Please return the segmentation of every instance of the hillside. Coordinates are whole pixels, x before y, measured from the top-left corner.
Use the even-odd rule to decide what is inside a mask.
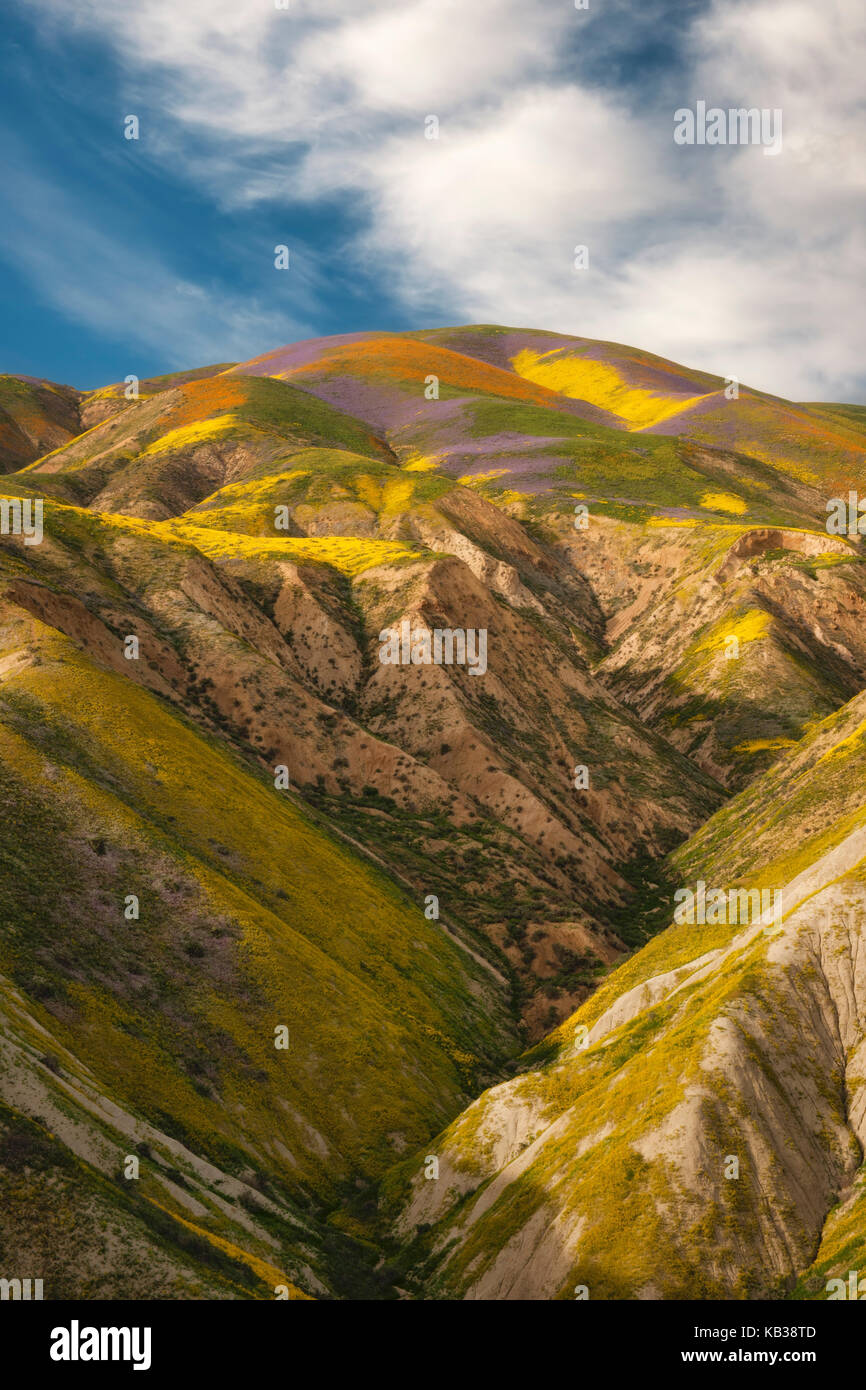
[[[42,537],[0,536],[0,851],[1,1241],[14,1250],[37,1249],[58,1290],[90,1297],[129,1297],[129,1251],[151,1297],[271,1297],[277,1283],[310,1297],[568,1298],[583,1283],[598,1297],[821,1296],[822,1278],[866,1242],[861,1186],[863,1045],[861,731],[866,725],[866,572],[860,538],[827,533],[827,501],[857,487],[866,438],[863,408],[782,401],[618,344],[487,325],[314,340],[214,366],[84,392],[13,376],[0,379],[3,497],[42,505]],[[780,929],[673,925],[676,889],[695,883],[784,891]],[[382,661],[386,635],[485,634],[483,662]],[[75,1231],[104,1223],[104,1239],[77,1243]],[[137,1181],[121,1173],[130,1153],[141,1158]],[[740,1157],[740,1179],[723,1177],[729,1155]],[[439,1180],[423,1177],[430,1154],[440,1158]]]
[[[671,861],[682,884],[782,889],[783,917],[735,925],[672,925],[617,970],[577,1013],[520,1062],[519,1075],[483,1095],[426,1152],[439,1156],[439,1181],[426,1182],[417,1160],[389,1180],[401,1232],[423,1231],[426,1288],[438,1295],[478,1298],[573,1298],[575,1285],[587,1285],[592,1298],[769,1298],[798,1287],[801,1296],[825,1297],[825,1280],[856,1267],[864,1248],[863,1181],[866,984],[861,938],[866,890],[866,816],[861,791],[866,765],[866,701],[861,695],[828,720],[711,820]]]

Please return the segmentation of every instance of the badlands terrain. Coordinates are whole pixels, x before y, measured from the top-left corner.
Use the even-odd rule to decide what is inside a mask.
[[[33,378],[0,377],[0,1036],[0,1248],[3,1270],[44,1280],[46,1297],[424,1299],[827,1298],[827,1282],[866,1268],[866,570],[856,519],[866,443],[866,406],[789,402],[622,345],[489,325],[397,334],[365,333],[292,344],[253,360],[83,391]],[[780,892],[784,910],[770,921],[675,921],[676,892],[695,886]],[[381,661],[383,633],[485,632],[486,666]],[[853,493],[853,526],[829,528],[828,505]]]

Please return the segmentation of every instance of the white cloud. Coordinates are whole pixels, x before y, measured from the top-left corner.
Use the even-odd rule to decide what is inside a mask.
[[[337,83],[350,83],[354,101],[366,112],[395,111],[418,114],[427,111],[442,114],[500,99],[505,84],[556,68],[556,42],[564,30],[568,14],[564,6],[528,7],[524,0],[490,0],[468,5],[465,0],[415,0],[411,2],[364,7],[363,13],[332,28],[320,30],[305,42],[294,63],[295,70],[311,72]]]
[[[165,151],[227,207],[264,201],[339,199],[366,216],[366,230],[348,250],[430,323],[451,317],[520,323],[630,342],[791,396],[852,395],[863,390],[864,331],[853,301],[862,268],[864,165],[857,137],[866,42],[860,0],[714,0],[684,34],[686,70],[671,69],[657,82],[620,78],[620,87],[593,88],[578,80],[580,49],[600,54],[627,18],[622,6],[587,18],[568,4],[531,0],[293,0],[287,12],[264,0],[147,0],[120,9],[113,0],[30,0],[27,12],[46,15],[57,33],[74,24],[110,39],[125,66],[149,95],[154,119],[174,124]],[[701,97],[713,104],[783,108],[784,152],[771,161],[757,149],[683,149],[672,145],[673,110]],[[590,245],[591,270],[576,276],[570,257],[576,242]],[[423,140],[426,114],[440,117],[441,139]],[[671,0],[669,24],[685,23]]]
[[[552,312],[560,321],[578,286],[572,263],[576,244],[589,245],[594,275],[604,278],[606,257],[624,244],[638,217],[654,218],[659,198],[674,199],[676,191],[626,115],[601,96],[570,87],[535,86],[521,90],[503,104],[453,124],[444,118],[438,140],[425,140],[420,124],[360,153],[347,169],[342,151],[315,151],[306,162],[302,185],[311,197],[350,186],[367,199],[371,220],[361,248],[411,305],[433,311],[444,285],[448,299],[486,321],[518,321],[544,327]]]

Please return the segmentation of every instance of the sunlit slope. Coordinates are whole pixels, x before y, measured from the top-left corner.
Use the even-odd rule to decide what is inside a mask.
[[[7,973],[50,1012],[56,1003],[54,1028],[127,1104],[172,1115],[205,1149],[209,1133],[259,1151],[270,1168],[319,1188],[332,1186],[349,1167],[363,1171],[381,1165],[390,1148],[384,1132],[415,1133],[464,1086],[476,1061],[468,1052],[469,1039],[496,1047],[495,1005],[488,1025],[475,998],[483,973],[389,883],[304,818],[293,799],[247,769],[146,691],[88,661],[67,641],[34,622],[7,620],[2,707],[6,793],[3,954]],[[284,1022],[293,1037],[288,1056],[274,1049],[274,1027]],[[127,895],[140,899],[140,920],[123,918]]]
[[[250,567],[266,566],[270,563],[326,565],[346,577],[353,578],[370,569],[418,561],[419,553],[400,543],[376,540],[366,541],[348,537],[255,537],[221,528],[199,526],[185,519],[164,523],[166,535],[175,535],[195,546],[201,554],[217,562],[238,561]]]
[[[183,521],[261,537],[292,536],[340,535],[349,538],[384,537],[390,532],[405,534],[413,516],[455,489],[453,479],[429,471],[398,467],[394,463],[340,448],[312,448],[294,453],[285,467],[260,469],[252,477],[221,487],[185,514]]]
[[[478,488],[497,503],[523,497],[534,507],[572,493],[601,505],[645,506],[682,515],[733,514],[769,524],[823,523],[828,490],[848,478],[866,439],[855,420],[843,420],[742,389],[737,400],[725,398],[725,382],[628,347],[519,330],[478,326],[403,335],[355,335],[292,345],[231,369],[229,376],[267,372],[287,380],[362,419],[385,436],[404,467],[446,474]]]
[[[672,364],[654,365],[643,355],[622,353],[621,357],[605,344],[605,356],[587,349],[558,348],[548,352],[540,352],[528,347],[520,349],[510,361],[518,375],[549,387],[570,398],[585,399],[610,411],[621,428],[632,430],[648,429],[697,404],[719,389],[718,379],[673,369]]]
[[[419,903],[434,891],[448,924],[476,932],[475,946],[515,978],[522,1020],[535,1036],[572,1010],[631,934],[628,904],[645,896],[641,880],[647,856],[656,861],[700,824],[722,795],[717,785],[621,709],[586,669],[593,612],[585,587],[549,551],[484,499],[446,480],[343,454],[329,474],[314,451],[306,466],[214,495],[213,502],[162,524],[48,503],[44,544],[7,554],[7,593],[20,607],[79,642],[96,660],[158,694],[268,770],[284,764],[305,799],[408,886]],[[380,663],[380,632],[404,624],[483,630],[489,639],[482,680],[461,664],[430,667]],[[581,761],[593,764],[593,785],[575,794],[574,766]],[[267,529],[275,507],[284,508],[297,535]],[[140,638],[139,660],[123,659],[124,633]],[[344,508],[355,498],[351,535]]]
[[[317,1223],[250,1166],[236,1177],[106,1096],[93,1074],[55,1037],[45,1008],[29,1005],[7,980],[1,979],[0,992],[0,1236],[8,1268],[39,1271],[45,1299],[274,1298],[280,1285],[288,1298],[307,1297],[292,1280],[294,1274],[315,1294],[329,1291],[329,1269]],[[346,1244],[340,1254],[357,1267],[357,1254]]]
[[[184,371],[179,371],[140,380],[134,377],[83,393],[80,410],[83,429],[89,429],[127,408],[134,399],[145,400],[169,389],[212,377],[230,369],[234,363],[223,363]]]
[[[415,417],[440,415],[448,402],[451,416],[467,396],[491,396],[539,406],[551,406],[572,414],[577,407],[554,390],[521,378],[518,373],[488,364],[470,355],[426,342],[416,336],[383,333],[360,337],[315,340],[280,349],[232,369],[230,375],[272,375],[292,382],[379,429],[390,431],[408,423]],[[605,419],[604,414],[588,406],[586,411],[593,419]]]
[[[614,343],[491,326],[475,326],[463,329],[446,329],[423,335],[429,342],[477,355],[489,363],[510,368],[526,380],[607,413],[609,422],[625,430],[675,435],[709,447],[744,454],[821,491],[828,497],[855,487],[866,442],[866,427],[861,410],[800,404],[754,390],[736,379],[736,363],[730,365],[730,377],[715,376],[682,366],[642,350]]]
[[[279,440],[355,450],[466,479],[492,496],[562,494],[568,482],[593,501],[682,509],[688,514],[727,510],[769,523],[824,520],[826,501],[856,485],[866,432],[858,408],[795,404],[737,385],[736,398],[725,380],[619,344],[519,329],[478,325],[405,334],[353,334],[293,344],[236,366],[221,364],[138,383],[139,399],[127,402],[123,383],[84,394],[79,407],[84,436],[35,464],[41,473],[63,472],[64,482],[45,483],[51,495],[103,509],[157,517],[178,511],[277,457]],[[295,387],[295,399],[275,387],[276,378]],[[316,400],[340,413],[315,416]],[[12,450],[11,467],[27,461]],[[65,388],[38,387],[59,396]]]
[[[700,497],[709,490],[706,476],[683,464],[669,442],[631,444],[610,413],[522,379],[509,366],[501,367],[426,340],[422,335],[383,335],[297,344],[236,367],[230,375],[269,371],[339,406],[382,432],[405,470],[445,475],[483,490],[496,501],[509,489],[528,494],[567,493],[573,480],[607,495],[631,500],[634,496],[671,505],[701,505]],[[753,487],[743,508],[756,502],[766,517],[773,502]]]
[[[590,579],[608,615],[609,650],[597,669],[603,680],[648,723],[725,784],[737,789],[776,757],[780,750],[866,685],[866,564],[845,540],[807,529],[759,528],[729,524],[682,525],[659,518],[647,527],[598,517],[586,533],[562,542]]]
[[[349,449],[379,459],[390,455],[386,445],[365,426],[307,393],[270,378],[233,378],[219,375],[185,381],[141,398],[91,428],[68,445],[38,460],[27,471],[43,478],[50,495],[100,511],[117,512],[158,519],[177,514],[220,487],[296,451],[317,444]]]
[[[860,1171],[866,1128],[862,1086],[866,1072],[866,972],[862,942],[866,885],[866,815],[860,794],[866,769],[866,697],[859,696],[723,810],[671,861],[681,885],[781,889],[782,923],[671,926],[615,972],[586,1005],[525,1060],[523,1073],[482,1096],[426,1153],[439,1155],[439,1178],[426,1180],[422,1156],[401,1165],[388,1184],[400,1228],[411,1236],[425,1294],[472,1298],[572,1298],[586,1285],[590,1298],[783,1296],[811,1268],[807,1293],[827,1297],[811,1266],[820,1246],[820,1277],[846,1266],[863,1241]]]
[[[358,334],[291,345],[234,367],[216,366],[139,383],[139,399],[128,403],[117,385],[87,394],[81,408],[86,434],[35,463],[50,496],[100,509],[157,518],[179,513],[219,488],[267,470],[305,446],[342,449],[464,481],[500,505],[523,498],[532,510],[573,494],[601,508],[642,506],[682,516],[734,515],[763,524],[824,524],[827,498],[853,486],[866,438],[859,416],[792,404],[742,388],[737,400],[725,398],[723,381],[620,345],[482,325],[413,334]]]
[[[16,1254],[28,1246],[19,1211],[31,1202],[40,1231],[29,1242],[60,1291],[123,1296],[132,1276],[114,1256],[129,1248],[140,1297],[272,1297],[277,1282],[322,1297],[408,1293],[452,1297],[596,1297],[812,1294],[862,1247],[863,810],[866,584],[860,541],[826,533],[826,500],[859,486],[863,407],[781,402],[625,346],[479,324],[407,334],[364,333],[294,344],[247,363],[202,368],[74,396],[73,438],[33,436],[3,481],[6,498],[45,499],[43,542],[5,535],[0,549],[0,1245]],[[736,925],[670,926],[675,888],[701,880],[718,887],[784,889],[785,920],[778,936]],[[484,632],[484,668],[380,660],[383,632]],[[380,1259],[372,1185],[385,1173],[384,1208],[406,1242],[395,1264]],[[18,382],[18,407],[51,413],[64,388]],[[89,1234],[107,1222],[106,1243],[69,1240],[67,1217]],[[119,1173],[131,1151],[144,1161],[134,1184]],[[428,1154],[441,1158],[438,1180],[422,1176]]]

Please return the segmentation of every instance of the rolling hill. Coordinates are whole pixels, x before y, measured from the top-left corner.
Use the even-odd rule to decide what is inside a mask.
[[[866,677],[866,571],[860,537],[827,532],[827,502],[859,487],[866,436],[862,407],[784,401],[618,344],[478,324],[409,333],[361,333],[289,345],[256,358],[84,391],[25,378],[0,377],[0,460],[5,517],[40,509],[39,543],[10,523],[0,538],[0,1247],[43,1269],[55,1296],[197,1298],[457,1298],[606,1298],[813,1297],[866,1246],[864,1199],[863,761]],[[778,923],[687,926],[673,920],[676,890],[701,881],[717,889],[781,891],[785,912]],[[387,635],[484,634],[484,662],[382,661]]]

